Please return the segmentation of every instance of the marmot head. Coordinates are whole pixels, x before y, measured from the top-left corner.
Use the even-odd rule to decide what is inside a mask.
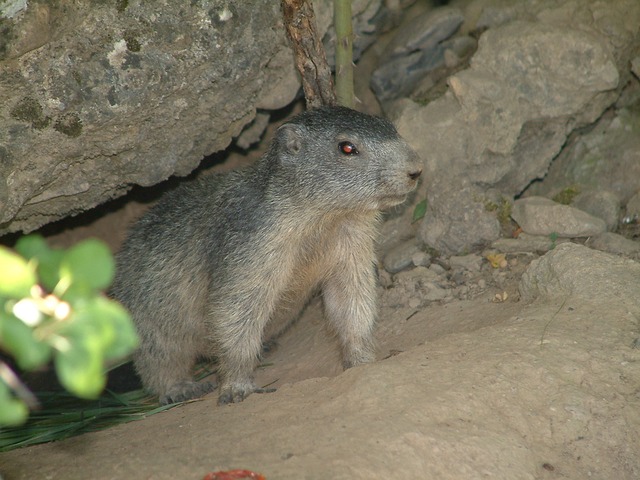
[[[394,126],[386,119],[369,115],[344,107],[322,107],[302,113],[280,127],[273,144],[271,158],[277,162],[277,169],[294,187],[291,191],[311,199],[317,207],[380,209],[401,203],[407,194],[415,188],[422,171],[422,165],[416,153],[397,132]]]

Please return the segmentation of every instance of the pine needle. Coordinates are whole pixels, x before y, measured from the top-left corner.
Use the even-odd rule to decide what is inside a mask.
[[[0,429],[0,452],[40,443],[60,440],[78,434],[100,430],[120,424],[145,418],[151,415],[164,411],[177,405],[158,406],[156,397],[149,396],[141,390],[119,394],[107,390],[99,399],[92,401],[85,401],[77,398],[66,392],[41,392],[37,394],[42,406],[41,410],[33,412],[27,422],[21,426]]]
[[[180,403],[160,406],[156,396],[149,395],[142,389],[122,393],[106,390],[97,400],[82,400],[65,391],[45,392],[35,393],[42,408],[32,412],[26,423],[16,427],[0,427],[0,452],[47,442],[57,441],[77,435],[106,429],[110,427],[145,418],[180,405]],[[195,375],[196,381],[212,374],[211,365],[205,363],[197,366]]]

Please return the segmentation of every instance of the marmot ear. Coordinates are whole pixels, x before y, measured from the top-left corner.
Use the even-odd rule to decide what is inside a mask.
[[[294,155],[299,153],[302,150],[304,141],[304,134],[305,130],[303,126],[292,124],[285,124],[278,128],[277,134],[280,141],[280,145],[289,153]]]

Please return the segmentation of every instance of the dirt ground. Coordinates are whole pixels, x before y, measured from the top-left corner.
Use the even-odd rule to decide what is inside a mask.
[[[618,296],[630,282],[612,270],[612,278],[602,286],[602,295],[592,291],[561,297],[543,295],[528,305],[515,294],[497,304],[490,288],[476,298],[418,309],[384,303],[389,294],[381,288],[382,309],[377,330],[378,362],[342,372],[336,343],[325,327],[319,300],[313,301],[300,320],[280,338],[278,347],[266,356],[257,373],[258,384],[278,387],[275,393],[249,396],[243,403],[217,407],[215,394],[139,421],[62,441],[0,454],[0,470],[5,480],[34,478],[59,479],[201,479],[210,471],[242,468],[257,471],[269,479],[351,479],[394,478],[466,479],[485,478],[512,479],[640,479],[640,359],[637,299],[621,301]],[[518,274],[509,280],[517,287]]]

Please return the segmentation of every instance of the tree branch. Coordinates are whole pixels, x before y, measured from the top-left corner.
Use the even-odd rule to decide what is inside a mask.
[[[326,105],[333,105],[337,103],[330,69],[327,63],[325,51],[316,29],[314,12],[311,0],[282,0],[284,24],[293,47],[295,55],[296,66],[301,75],[303,88],[308,109]]]

